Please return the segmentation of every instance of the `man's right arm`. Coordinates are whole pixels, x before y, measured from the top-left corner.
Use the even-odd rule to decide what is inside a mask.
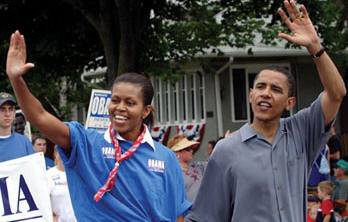
[[[291,35],[283,33],[279,33],[279,37],[283,38],[295,44],[306,47],[310,55],[313,55],[313,60],[316,66],[320,80],[324,88],[321,104],[324,117],[324,123],[326,128],[333,121],[337,114],[344,96],[346,95],[346,88],[343,80],[335,65],[321,44],[317,33],[310,19],[307,11],[304,5],[301,5],[301,10],[303,14],[301,14],[297,7],[295,0],[285,1],[283,2],[287,10],[289,18],[281,8],[278,11],[282,19],[292,33]]]
[[[30,63],[26,63],[26,47],[23,34],[22,35],[17,31],[11,35],[9,51],[7,57],[6,71],[14,91],[19,104],[28,121],[36,127],[43,133],[53,142],[63,148],[70,150],[70,135],[68,126],[52,115],[45,110],[42,105],[31,93],[22,77],[29,69],[34,67],[34,64]]]

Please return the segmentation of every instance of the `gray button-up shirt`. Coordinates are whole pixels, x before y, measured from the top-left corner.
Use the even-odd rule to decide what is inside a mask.
[[[191,211],[187,218],[194,221],[225,222],[255,222],[259,221],[270,222],[280,221],[285,222],[291,221],[296,222],[306,221],[306,191],[308,174],[314,161],[319,153],[329,134],[329,128],[325,132],[324,120],[319,97],[309,107],[286,119],[281,119],[279,128],[271,145],[264,137],[252,129],[249,124],[245,124],[242,128],[218,143],[210,159],[197,196]]]

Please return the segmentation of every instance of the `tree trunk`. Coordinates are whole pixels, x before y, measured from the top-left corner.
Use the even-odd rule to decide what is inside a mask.
[[[115,77],[120,74],[127,72],[142,72],[143,68],[139,66],[139,56],[142,50],[140,42],[144,28],[148,23],[153,2],[150,0],[116,0],[112,1],[108,0],[98,0],[99,11],[94,8],[89,8],[89,5],[83,0],[64,0],[82,13],[92,26],[97,30],[103,45],[105,58],[107,67],[107,86],[111,86]]]
[[[105,5],[105,8],[100,10],[99,18],[100,22],[99,27],[95,27],[99,35],[103,45],[105,58],[107,67],[107,72],[106,79],[107,87],[111,87],[114,80],[117,74],[119,63],[119,54],[120,32],[117,12],[118,12],[114,3],[114,2],[107,0],[108,4]]]
[[[107,87],[111,87],[113,81],[117,74],[119,58],[119,51],[120,33],[118,17],[118,11],[114,1],[106,0],[98,0],[98,7],[90,8],[85,1],[75,0],[63,0],[71,5],[83,15],[87,20],[95,29],[98,33],[102,43],[107,67],[106,82]],[[90,58],[93,60],[94,58]]]
[[[142,48],[140,43],[144,28],[148,21],[150,16],[150,12],[152,4],[152,1],[147,0],[143,1],[137,0],[115,0],[116,4],[118,8],[119,21],[120,33],[121,33],[119,49],[119,58],[118,75],[127,72],[141,72],[143,71],[142,67],[139,67],[139,61],[141,53]]]

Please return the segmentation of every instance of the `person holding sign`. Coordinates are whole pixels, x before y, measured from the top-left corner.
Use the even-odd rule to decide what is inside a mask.
[[[0,95],[0,162],[18,158],[34,153],[32,145],[28,138],[12,130],[12,124],[15,118],[16,112],[16,101],[12,95],[5,92],[1,92]]]
[[[119,76],[115,81],[112,87],[111,101],[108,107],[109,117],[111,125],[104,135],[93,130],[87,130],[80,124],[76,122],[63,123],[45,110],[41,104],[31,93],[22,77],[34,64],[26,62],[26,47],[23,35],[17,31],[12,34],[7,59],[6,71],[22,109],[29,122],[35,126],[53,142],[59,145],[58,150],[65,167],[73,208],[78,221],[183,221],[183,216],[192,204],[186,200],[185,189],[179,163],[174,153],[169,149],[153,140],[148,129],[153,123],[153,118],[151,102],[154,94],[152,85],[150,80],[142,75],[134,73],[127,73]]]

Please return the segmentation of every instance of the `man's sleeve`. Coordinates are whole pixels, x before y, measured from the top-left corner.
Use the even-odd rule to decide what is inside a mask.
[[[320,94],[318,98],[311,104],[311,106],[302,110],[296,114],[291,118],[293,129],[294,127],[294,133],[299,133],[298,138],[301,138],[303,147],[307,153],[308,163],[308,169],[310,169],[313,163],[316,159],[319,154],[329,135],[331,129],[332,123],[329,127],[325,128],[324,115],[322,111],[321,102],[322,94]]]
[[[190,213],[185,219],[185,221],[210,222],[230,222],[232,215],[232,198],[230,185],[231,187],[232,185],[229,180],[230,176],[227,175],[228,169],[223,169],[219,166],[217,161],[212,157],[209,161],[203,177],[201,185],[193,205]]]

